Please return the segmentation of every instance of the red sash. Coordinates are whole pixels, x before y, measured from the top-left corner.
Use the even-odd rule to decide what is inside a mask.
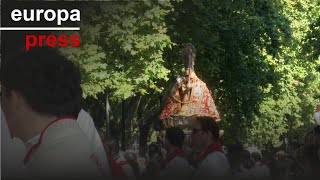
[[[123,167],[114,160],[111,155],[108,155],[108,160],[110,167],[112,178],[118,180],[118,179],[120,180],[124,180],[128,179],[128,178],[123,169]]]
[[[185,155],[184,151],[182,149],[178,148],[179,149],[175,149],[172,153],[168,154],[164,161],[161,162],[161,167],[163,168],[172,160],[176,157],[184,157]]]
[[[224,153],[223,152],[222,146],[220,141],[214,141],[201,156],[195,159],[193,164],[196,166],[202,161],[211,153],[216,151]]]
[[[54,123],[59,121],[61,120],[72,119],[76,119],[75,117],[71,116],[61,116],[56,119],[50,122],[42,131],[40,135],[40,137],[37,143],[31,146],[24,158],[24,163],[26,163],[31,155],[33,151],[41,145],[44,132],[46,131],[48,127]]]

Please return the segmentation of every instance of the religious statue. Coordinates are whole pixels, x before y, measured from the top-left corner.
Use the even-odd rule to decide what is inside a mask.
[[[170,95],[165,104],[162,112],[160,118],[164,123],[166,127],[171,126],[179,126],[183,127],[187,126],[192,118],[198,116],[208,116],[212,117],[215,121],[219,121],[220,117],[211,94],[205,83],[197,77],[194,68],[196,55],[196,51],[193,45],[189,43],[183,45],[184,46],[181,52],[181,57],[184,67],[185,73],[183,77],[177,76],[177,81],[170,93]]]

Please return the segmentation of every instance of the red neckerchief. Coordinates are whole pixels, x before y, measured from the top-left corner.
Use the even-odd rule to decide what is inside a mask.
[[[44,132],[46,131],[49,126],[58,121],[68,119],[76,119],[75,117],[71,116],[61,116],[56,119],[50,122],[42,131],[40,135],[40,137],[38,141],[39,142],[31,146],[27,153],[26,154],[24,158],[24,162],[25,164],[28,160],[33,151],[41,145]]]
[[[182,149],[178,148],[176,149],[175,149],[172,153],[168,154],[164,161],[161,162],[161,167],[163,168],[172,160],[176,157],[184,157],[185,155],[184,151]]]
[[[107,157],[109,164],[111,172],[112,179],[116,179],[123,180],[129,179],[128,178],[125,172],[124,171],[122,166],[116,162],[116,161],[111,155],[110,153]]]
[[[211,153],[216,151],[224,153],[223,152],[223,151],[221,143],[218,139],[217,141],[214,141],[200,157],[195,159],[194,161],[194,165],[196,166],[202,161]]]

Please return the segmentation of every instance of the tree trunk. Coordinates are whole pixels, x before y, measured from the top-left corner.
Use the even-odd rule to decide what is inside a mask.
[[[139,133],[140,131],[139,138],[139,153],[141,157],[144,157],[146,155],[147,151],[147,144],[150,130],[152,125],[155,121],[159,115],[160,113],[159,109],[157,108],[152,109],[152,111],[150,111],[146,112],[146,109],[142,109],[142,107],[140,111],[138,111]]]
[[[147,153],[147,147],[148,137],[149,133],[150,125],[141,125],[143,126],[139,126],[139,154],[141,157],[145,157]]]
[[[147,145],[149,130],[150,127],[145,126],[143,120],[142,120],[145,109],[145,106],[141,105],[140,105],[137,112],[137,116],[139,132],[139,153],[140,157],[146,157],[147,151]]]
[[[111,135],[110,130],[110,110],[109,97],[109,93],[110,95],[108,88],[106,90],[106,107],[105,105],[106,111],[106,132],[105,134],[107,138],[108,136],[108,139]]]
[[[121,150],[124,151],[126,150],[126,122],[128,115],[127,101],[123,100],[125,101],[122,101],[122,111],[121,126]]]
[[[133,137],[132,131],[133,133],[133,128],[132,123],[135,116],[138,110],[140,103],[141,99],[141,95],[137,95],[132,99],[131,100],[129,104],[128,111],[128,116],[126,122],[126,144],[128,148],[133,142],[132,136]]]

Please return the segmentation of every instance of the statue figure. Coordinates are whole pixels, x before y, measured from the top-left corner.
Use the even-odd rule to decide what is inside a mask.
[[[193,45],[189,43],[183,45],[184,46],[181,52],[181,58],[184,65],[185,73],[183,77],[178,76],[177,81],[170,93],[170,95],[165,104],[162,112],[160,118],[164,123],[166,127],[171,126],[179,126],[183,128],[187,126],[192,118],[198,116],[208,116],[212,117],[215,121],[219,121],[220,117],[211,94],[205,83],[197,77],[194,68],[195,63],[196,51]]]

